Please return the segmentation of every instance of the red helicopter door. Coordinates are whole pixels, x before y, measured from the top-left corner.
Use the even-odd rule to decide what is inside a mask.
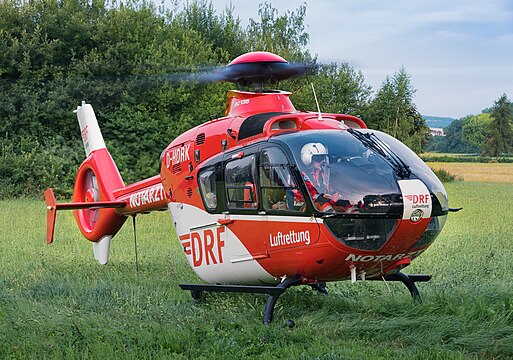
[[[318,242],[319,238],[319,225],[314,217],[309,213],[304,194],[300,190],[299,183],[300,179],[295,178],[289,161],[283,150],[279,146],[271,145],[262,149],[259,155],[259,183],[261,198],[262,216],[263,220],[259,226],[259,232],[265,236],[266,249],[269,254],[286,251],[292,249],[299,251],[301,248],[308,247]]]
[[[258,180],[257,167],[258,147],[246,148],[242,151],[229,154],[225,157],[223,164],[224,192],[226,210],[224,218],[219,221],[226,225],[227,239],[227,249],[235,250],[237,252],[231,252],[229,261],[236,263],[248,261],[266,257],[266,249],[264,240],[257,229],[260,224],[262,215],[260,213],[261,200],[258,191]],[[241,243],[242,247],[238,246]]]

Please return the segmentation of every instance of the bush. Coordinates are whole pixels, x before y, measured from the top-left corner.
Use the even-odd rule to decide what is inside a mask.
[[[430,154],[428,155],[421,155],[421,159],[425,162],[444,162],[449,163],[454,162],[467,163],[471,162],[480,163],[513,163],[513,157],[499,157],[499,158],[479,156],[465,155],[436,155]]]
[[[456,175],[452,174],[446,170],[442,169],[432,169],[432,170],[439,179],[443,182],[451,182],[457,179]]]
[[[21,138],[13,139],[5,138],[0,141],[0,199],[7,199],[23,197],[40,198],[47,187],[54,187],[56,196],[70,198],[72,194],[77,168],[84,157],[82,149],[63,144],[55,143],[44,145],[38,141],[30,138]]]

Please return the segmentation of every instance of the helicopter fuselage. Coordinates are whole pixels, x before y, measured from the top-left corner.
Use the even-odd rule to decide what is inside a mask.
[[[437,197],[446,197],[440,183],[436,187],[426,185],[419,174],[400,179],[385,162],[362,164],[352,179],[340,184],[337,193],[345,193],[343,208],[334,206],[326,213],[314,201],[305,182],[306,167],[294,154],[292,143],[305,143],[314,139],[322,143],[324,138],[330,142],[332,152],[337,153],[337,142],[359,143],[348,134],[348,129],[367,129],[362,119],[347,115],[295,111],[287,92],[258,93],[231,91],[229,95],[226,116],[206,123],[187,131],[172,142],[161,154],[161,179],[178,237],[190,266],[205,282],[235,284],[276,284],[284,277],[301,276],[304,282],[312,283],[347,279],[357,273],[361,278],[382,276],[399,271],[429,246],[444,225],[446,212]],[[333,181],[338,168],[348,176],[343,167],[355,161],[355,153],[337,157],[331,167]],[[371,166],[385,168],[382,182],[393,183],[385,186],[371,184],[370,189],[365,190],[365,182],[376,176]],[[357,194],[351,194],[352,183],[359,183]],[[358,179],[362,171],[368,173]],[[271,156],[282,160],[269,160]]]

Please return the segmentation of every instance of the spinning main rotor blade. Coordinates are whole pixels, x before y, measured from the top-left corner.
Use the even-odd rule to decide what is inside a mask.
[[[201,83],[222,82],[230,82],[242,85],[260,82],[269,82],[274,83],[294,77],[312,73],[316,70],[316,66],[305,64],[294,64],[279,62],[256,62],[254,63],[243,63],[230,65],[223,67],[209,69],[204,71],[175,73],[163,75],[155,75],[156,78],[172,82],[183,81],[188,81]]]

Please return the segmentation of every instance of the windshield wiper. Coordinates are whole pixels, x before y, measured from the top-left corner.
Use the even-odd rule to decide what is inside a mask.
[[[355,137],[365,146],[369,149],[381,155],[394,170],[399,177],[403,179],[408,178],[411,174],[411,170],[407,164],[384,142],[380,139],[373,133],[364,133],[359,131],[352,128],[349,128],[347,131]]]

